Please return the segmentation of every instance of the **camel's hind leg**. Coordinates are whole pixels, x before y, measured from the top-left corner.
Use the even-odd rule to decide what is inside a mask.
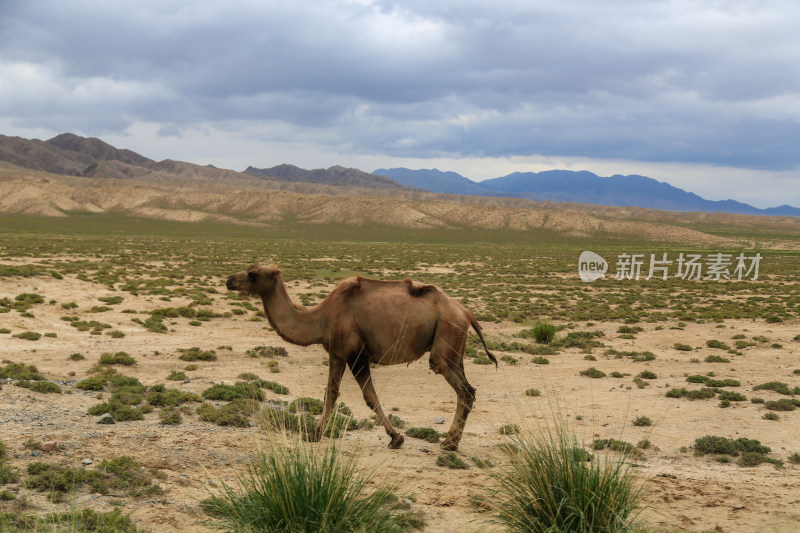
[[[363,396],[366,403],[375,413],[391,439],[389,447],[393,449],[397,449],[401,447],[404,442],[404,437],[392,425],[382,410],[378,397],[373,385],[369,363],[369,358],[363,354],[357,354],[349,358],[347,362],[356,380],[362,391]]]
[[[307,436],[307,440],[319,441],[323,435],[327,421],[332,411],[339,396],[340,385],[344,373],[345,365],[345,361],[335,356],[331,355],[329,358],[329,371],[328,382],[325,394],[325,399],[323,412],[320,420],[313,434]]]
[[[472,409],[475,398],[475,390],[468,382],[464,373],[463,358],[466,342],[466,327],[461,327],[450,322],[440,322],[431,350],[430,367],[435,373],[442,374],[457,394],[457,407],[455,417],[446,437],[441,446],[448,450],[456,450],[461,439],[467,418]]]

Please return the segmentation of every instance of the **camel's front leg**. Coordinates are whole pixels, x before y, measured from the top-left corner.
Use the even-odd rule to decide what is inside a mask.
[[[382,410],[378,397],[373,385],[369,364],[368,357],[362,354],[358,354],[348,359],[347,363],[362,391],[365,402],[377,415],[379,423],[384,426],[387,433],[391,438],[389,447],[393,449],[397,449],[401,447],[404,442],[404,437],[392,425]]]
[[[325,394],[325,402],[323,412],[320,420],[313,434],[308,436],[308,440],[319,441],[323,434],[329,417],[334,407],[339,396],[339,391],[341,382],[346,365],[345,361],[333,355],[329,356],[329,372],[327,388]]]

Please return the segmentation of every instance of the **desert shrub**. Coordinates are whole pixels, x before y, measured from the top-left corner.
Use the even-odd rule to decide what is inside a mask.
[[[372,471],[359,468],[357,453],[346,457],[340,453],[334,438],[325,448],[311,446],[300,442],[289,447],[275,439],[269,439],[265,448],[257,453],[255,459],[238,478],[240,489],[235,489],[224,484],[220,494],[201,501],[201,507],[212,517],[220,529],[232,531],[282,531],[294,533],[335,533],[347,531],[368,531],[378,533],[398,532],[404,529],[403,512],[396,507],[397,499],[387,487],[379,485],[375,491]]]
[[[596,450],[601,450],[608,449],[608,450],[620,452],[626,455],[637,456],[641,456],[641,454],[634,445],[617,439],[610,438],[608,439],[595,439],[591,447]]]
[[[582,376],[593,378],[601,378],[606,376],[605,373],[593,367],[591,367],[578,373]]]
[[[541,391],[537,389],[533,388],[532,388],[525,390],[525,395],[531,397],[537,397],[541,395]]]
[[[621,359],[625,357],[632,359],[635,362],[642,362],[655,360],[656,356],[652,352],[648,351],[639,352],[637,351],[620,351],[612,348],[607,350],[603,353],[608,356],[613,356],[617,359]]]
[[[250,357],[274,357],[278,356],[281,357],[285,357],[289,355],[286,349],[282,347],[266,346],[256,346],[245,353]]]
[[[38,369],[33,365],[27,365],[19,363],[8,362],[4,367],[0,368],[0,378],[6,378],[16,380],[21,380],[40,381],[45,380],[45,377],[38,373]]]
[[[764,418],[762,419],[775,421],[780,420],[780,415],[774,412],[771,411],[766,413],[761,417]]]
[[[110,329],[113,327],[109,324],[103,323],[93,320],[91,321],[73,320],[69,322],[71,326],[76,328],[79,331],[89,331],[94,334],[99,334],[105,329]]]
[[[104,375],[97,375],[82,380],[77,383],[75,387],[81,390],[92,391],[99,391],[103,390],[108,382],[108,377]]]
[[[200,420],[210,422],[220,426],[245,427],[250,426],[250,417],[259,411],[260,407],[257,401],[252,399],[242,399],[240,398],[227,403],[218,408],[208,403],[203,403],[197,408],[196,412]]]
[[[31,331],[25,331],[18,334],[13,335],[13,337],[19,338],[24,340],[35,341],[39,340],[42,336],[40,333]]]
[[[708,355],[704,360],[709,363],[729,363],[730,361],[729,359],[718,355]]]
[[[785,398],[775,401],[766,401],[765,404],[766,409],[773,411],[794,411],[800,404],[800,400],[790,399]]]
[[[308,412],[314,415],[322,413],[324,408],[324,402],[315,398],[307,397],[302,397],[296,399],[289,404],[289,411],[295,412],[296,411]]]
[[[687,383],[701,383],[711,387],[719,388],[720,387],[737,387],[741,385],[739,381],[729,378],[721,380],[716,380],[709,376],[697,375],[691,375],[686,378]]]
[[[136,364],[136,360],[124,351],[120,351],[115,353],[103,353],[100,358],[99,364],[104,365],[116,365],[116,364],[129,366]]]
[[[587,352],[596,347],[604,347],[604,344],[600,341],[596,340],[597,337],[603,337],[604,333],[601,331],[595,331],[591,332],[585,331],[572,331],[561,339],[552,343],[552,344],[567,348],[572,347],[578,347]]]
[[[719,393],[719,399],[725,401],[745,401],[748,399],[743,395],[733,391],[728,391],[724,390]]]
[[[713,454],[723,454],[736,456],[743,452],[748,452],[766,454],[771,452],[770,448],[761,444],[758,440],[744,438],[732,439],[718,436],[708,435],[697,439],[696,438],[694,447],[696,455]]]
[[[674,349],[681,351],[691,351],[692,349],[693,348],[689,345],[680,343],[675,343],[674,345]]]
[[[546,364],[549,364],[549,360],[546,358],[542,356],[537,356],[532,359],[532,363],[542,365]]]
[[[359,428],[359,423],[352,417],[342,413],[338,409],[331,413],[331,414],[324,429],[324,435],[334,438],[339,438],[345,434],[346,432],[355,430]]]
[[[85,356],[84,356],[80,353],[74,353],[69,356],[69,360],[76,361],[85,360]]]
[[[463,460],[454,452],[450,452],[439,456],[436,462],[437,466],[446,467],[452,469],[467,469],[468,467],[467,463]]]
[[[800,453],[796,452],[790,454],[787,459],[790,463],[795,464],[800,464]]]
[[[153,475],[149,472],[142,469],[141,465],[127,455],[113,459],[102,461],[95,470],[86,470],[38,462],[29,463],[27,467],[28,476],[24,479],[26,487],[34,490],[47,491],[69,492],[82,485],[88,485],[91,491],[102,494],[117,493],[125,493],[134,496],[148,495],[159,493],[162,489],[153,483]]]
[[[436,430],[432,428],[428,427],[416,427],[412,428],[408,428],[404,433],[410,437],[419,439],[424,440],[428,442],[434,443],[438,442],[440,437],[440,433]]]
[[[706,345],[707,347],[711,348],[727,350],[730,350],[730,347],[725,343],[721,341],[714,339],[706,341]]]
[[[632,423],[634,426],[652,426],[653,424],[652,420],[648,417],[644,416],[640,416],[635,419]]]
[[[252,398],[262,402],[264,398],[263,393],[256,384],[245,382],[238,382],[234,385],[216,384],[202,392],[201,396],[206,399],[213,400],[230,401],[238,399]]]
[[[800,387],[791,388],[785,383],[776,381],[772,381],[754,386],[753,389],[754,391],[759,390],[770,390],[782,394],[787,395],[800,394]]]
[[[738,466],[749,467],[757,466],[763,463],[770,463],[777,468],[783,467],[783,461],[775,458],[770,458],[763,454],[754,452],[743,452],[736,462]]]
[[[514,365],[518,364],[519,360],[509,355],[505,355],[501,357],[501,361],[502,361],[510,365]]]
[[[624,459],[587,461],[588,454],[578,445],[575,437],[562,428],[537,437],[524,433],[514,437],[512,444],[506,447],[509,463],[491,474],[498,484],[489,500],[495,503],[496,521],[512,532],[597,531],[630,531],[634,529],[642,496],[641,487],[634,473]]]
[[[0,459],[0,485],[3,485],[11,483],[16,483],[19,479],[19,475],[18,470],[14,467],[8,464],[4,461]]]
[[[712,388],[705,387],[696,390],[692,390],[687,393],[687,396],[690,400],[707,399],[713,398],[716,394],[716,390]]]
[[[178,358],[184,361],[213,361],[217,360],[217,356],[215,350],[202,350],[197,347],[192,347],[188,349],[181,349],[177,350],[182,353]]]
[[[60,394],[62,391],[59,385],[50,381],[37,381],[20,380],[15,383],[20,387],[26,388],[34,392],[47,394],[48,393],[56,393]]]
[[[172,408],[161,409],[161,411],[159,414],[159,419],[162,425],[175,425],[181,423],[182,419],[180,412],[176,409]]]
[[[172,370],[166,379],[172,381],[184,381],[188,376],[182,371],[178,371]]]
[[[315,430],[316,423],[312,415],[305,413],[299,414],[290,412],[284,409],[266,408],[261,411],[259,419],[262,427],[272,430],[286,432],[301,433],[306,434]]]
[[[76,509],[64,512],[55,512],[42,515],[25,515],[20,513],[10,514],[0,514],[0,531],[11,533],[27,531],[37,531],[103,533],[143,533],[144,530],[137,527],[129,516],[121,514],[120,510],[115,510],[108,512],[99,512],[86,508],[84,509]]]
[[[254,373],[248,372],[243,372],[238,375],[237,378],[242,380],[245,381],[254,381],[260,379],[259,376]]]
[[[196,394],[190,392],[173,389],[167,389],[162,385],[155,385],[147,391],[146,399],[150,405],[162,407],[175,407],[187,402],[202,402],[202,398]]]
[[[276,394],[285,395],[290,393],[288,388],[278,383],[273,381],[269,381],[261,379],[254,380],[252,383],[264,389],[270,390]]]
[[[657,379],[657,375],[654,372],[650,371],[643,371],[639,373],[637,377],[641,378],[642,379]]]

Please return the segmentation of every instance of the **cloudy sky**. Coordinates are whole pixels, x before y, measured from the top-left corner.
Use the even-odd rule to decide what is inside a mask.
[[[800,203],[800,4],[795,0],[575,0],[527,1],[420,0],[386,1],[152,0],[0,0],[0,134],[46,139],[65,131],[98,138],[155,159],[170,158],[240,170],[289,163],[312,169],[339,164],[371,171],[379,167],[440,168],[480,180],[517,171],[554,169],[590,170],[601,175],[641,173],[713,199],[733,198],[762,207]]]

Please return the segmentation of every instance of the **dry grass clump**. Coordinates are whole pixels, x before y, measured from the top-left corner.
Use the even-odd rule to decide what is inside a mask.
[[[224,484],[219,494],[206,498],[201,504],[204,511],[212,517],[220,529],[243,532],[278,531],[297,533],[337,533],[345,531],[368,531],[378,533],[392,533],[409,530],[410,518],[392,491],[393,487],[380,483],[375,487],[375,471],[361,469],[358,453],[342,455],[338,439],[331,439],[326,447],[315,446],[298,440],[287,439],[284,432],[282,439],[279,435],[269,435],[263,448],[257,452],[254,459],[238,477],[238,488]]]
[[[594,531],[635,531],[642,498],[642,489],[635,475],[624,459],[606,459],[592,458],[578,443],[576,437],[562,427],[537,436],[524,432],[514,436],[506,449],[509,463],[491,474],[497,483],[489,499],[495,513],[495,521],[513,532]]]

